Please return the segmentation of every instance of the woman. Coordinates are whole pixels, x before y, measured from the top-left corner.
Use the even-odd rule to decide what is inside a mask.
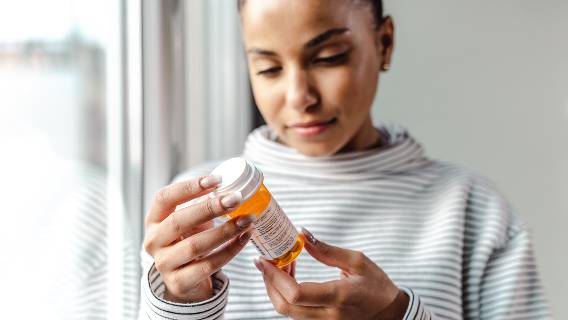
[[[381,1],[368,0],[248,0],[239,2],[243,34],[254,97],[267,124],[249,135],[243,155],[263,170],[266,184],[293,222],[305,227],[306,249],[291,268],[280,270],[263,260],[256,260],[257,253],[252,246],[247,246],[252,220],[246,217],[214,227],[211,220],[238,207],[243,199],[236,194],[195,204],[174,212],[176,206],[213,191],[220,178],[207,175],[216,164],[208,164],[193,170],[159,192],[147,216],[144,248],[155,261],[143,279],[143,317],[174,319],[265,319],[287,317],[299,319],[540,319],[549,317],[537,273],[527,230],[502,197],[489,182],[464,168],[426,158],[420,145],[402,128],[390,126],[373,127],[370,112],[381,72],[389,69],[394,43],[394,26],[390,17],[383,17]]]

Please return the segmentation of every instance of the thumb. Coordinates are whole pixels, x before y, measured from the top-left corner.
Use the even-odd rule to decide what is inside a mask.
[[[366,266],[369,259],[364,254],[360,252],[342,248],[328,244],[315,238],[313,234],[305,228],[302,228],[301,231],[305,239],[305,247],[310,255],[317,260],[329,266],[338,268],[349,273],[356,274],[361,274]]]

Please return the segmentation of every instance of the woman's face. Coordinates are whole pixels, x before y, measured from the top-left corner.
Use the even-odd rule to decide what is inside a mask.
[[[371,122],[370,111],[378,83],[378,76],[383,64],[389,64],[392,47],[393,26],[389,18],[379,28],[375,28],[375,21],[370,5],[355,4],[353,0],[247,0],[241,12],[244,40],[248,59],[251,82],[256,102],[266,122],[277,134],[281,142],[308,156],[323,156],[345,151],[363,150],[375,144],[379,137]]]

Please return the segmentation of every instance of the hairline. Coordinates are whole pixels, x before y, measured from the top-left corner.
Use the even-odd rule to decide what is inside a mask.
[[[374,3],[370,0],[351,0],[357,5],[362,5],[371,6],[373,14],[373,16],[377,25],[376,27],[380,26],[384,18],[384,10],[382,0],[378,0],[378,6],[372,4]],[[245,4],[247,0],[237,0],[237,9],[240,14],[242,8]]]

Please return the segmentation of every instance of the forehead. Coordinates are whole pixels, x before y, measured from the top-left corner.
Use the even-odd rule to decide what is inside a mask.
[[[245,45],[271,49],[265,47],[277,47],[284,44],[290,46],[296,44],[302,44],[308,41],[313,37],[331,28],[349,28],[353,31],[366,25],[372,26],[372,11],[359,5],[354,5],[352,0],[247,0],[241,14]]]

